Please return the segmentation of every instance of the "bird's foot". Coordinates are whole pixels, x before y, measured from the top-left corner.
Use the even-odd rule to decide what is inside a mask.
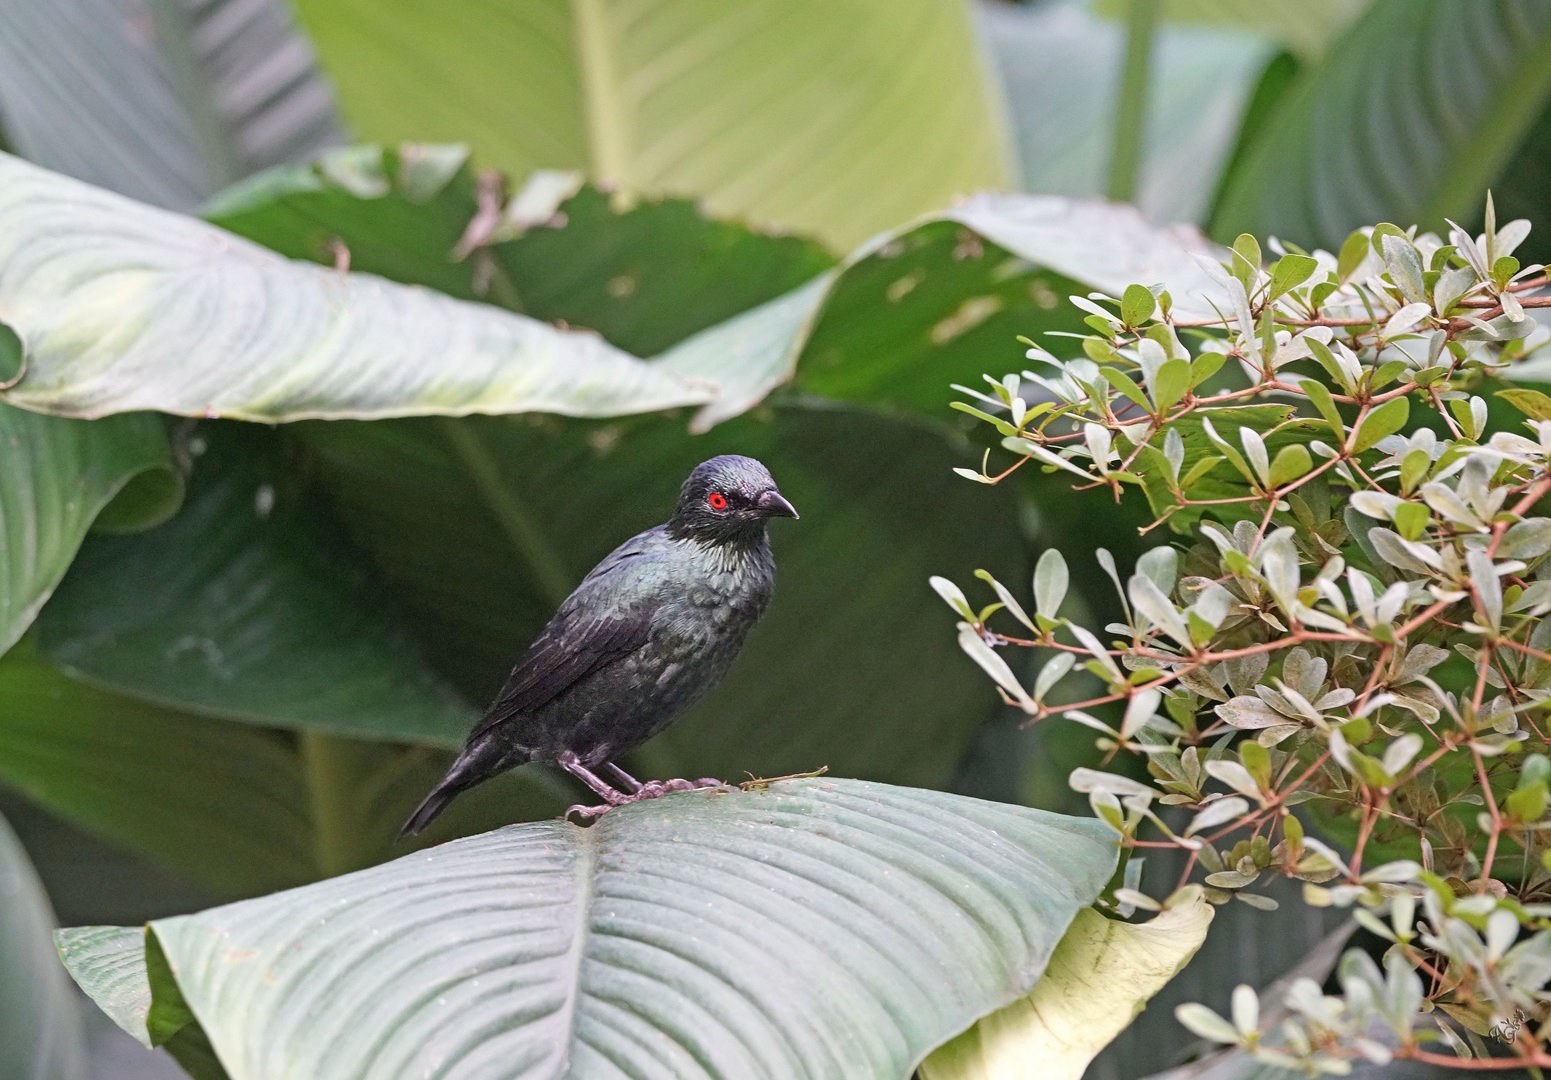
[[[606,803],[598,805],[574,804],[567,808],[562,818],[568,820],[574,812],[583,820],[588,820],[600,817],[609,810],[613,808],[613,804]]]
[[[663,781],[649,781],[641,784],[637,790],[629,794],[616,793],[603,796],[608,801],[599,805],[576,804],[568,808],[564,816],[568,818],[574,813],[585,820],[598,818],[611,809],[628,803],[653,799],[666,795],[685,791],[728,788],[729,784],[714,778],[701,778],[694,780],[677,778]]]
[[[640,790],[631,796],[632,800],[650,799],[673,793],[702,789],[712,789],[728,787],[725,783],[715,778],[702,778],[693,781],[679,778],[662,781],[650,781],[643,784]]]

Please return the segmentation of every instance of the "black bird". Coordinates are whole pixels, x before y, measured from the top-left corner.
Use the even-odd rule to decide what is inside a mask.
[[[522,657],[444,778],[412,814],[401,835],[418,834],[461,792],[497,774],[530,761],[553,761],[583,781],[605,801],[602,806],[570,808],[590,817],[630,801],[698,787],[721,786],[715,779],[637,782],[613,762],[660,732],[722,678],[766,607],[774,585],[774,562],[765,530],[769,517],[799,517],[761,462],[745,456],[722,455],[696,466],[684,484],[671,520],[622,543],[582,580]]]

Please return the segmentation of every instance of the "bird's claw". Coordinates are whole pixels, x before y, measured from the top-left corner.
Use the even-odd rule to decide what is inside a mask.
[[[575,804],[567,808],[563,816],[563,820],[567,820],[574,813],[584,820],[600,817],[606,812],[613,808],[613,804],[606,803],[597,805]]]
[[[630,794],[611,797],[605,796],[607,802],[597,805],[575,804],[568,808],[563,817],[568,818],[574,813],[585,820],[598,818],[612,808],[634,802],[653,799],[669,794],[697,790],[729,788],[725,782],[715,778],[704,777],[693,781],[679,778],[662,781],[656,780],[643,783],[639,790]]]

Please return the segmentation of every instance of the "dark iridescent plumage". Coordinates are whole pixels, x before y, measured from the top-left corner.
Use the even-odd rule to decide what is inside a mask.
[[[557,762],[584,780],[610,805],[694,785],[681,781],[639,785],[611,763],[661,731],[722,678],[765,609],[774,584],[774,564],[764,527],[770,516],[797,516],[762,464],[751,458],[725,454],[699,465],[684,484],[672,519],[623,543],[595,567],[565,601],[511,673],[505,687],[470,734],[459,759],[407,822],[404,833],[418,833],[460,792],[507,769],[535,760]],[[605,770],[628,787],[622,793],[595,774]]]

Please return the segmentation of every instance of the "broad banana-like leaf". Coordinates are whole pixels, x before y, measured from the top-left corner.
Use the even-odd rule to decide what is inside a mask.
[[[535,168],[571,168],[643,193],[703,196],[713,211],[816,234],[843,248],[977,189],[1002,187],[1007,177],[1006,150],[964,3],[954,0],[748,0],[733,5],[714,0],[598,0],[566,6],[530,0],[445,0],[431,8],[408,0],[300,0],[297,10],[338,90],[345,117],[360,137],[388,142],[411,138],[468,142],[497,166],[520,176]]]
[[[295,885],[375,863],[394,853],[394,836],[407,813],[447,768],[449,753],[354,741],[306,731],[297,736],[175,711],[84,685],[49,664],[26,638],[0,660],[0,781],[74,825],[163,862],[221,897],[240,897]],[[434,828],[432,839],[444,839],[508,822],[552,815],[573,799],[536,770],[524,770],[486,785],[458,802]]]
[[[285,0],[50,0],[7,4],[0,11],[0,126],[12,150],[43,166],[156,205],[190,211],[220,187],[250,173],[287,161],[303,160],[343,140],[329,85],[317,71],[310,45],[296,28]]]
[[[731,350],[742,357],[741,385],[724,384],[720,395],[696,417],[698,431],[757,401],[771,388],[793,377],[800,390],[864,404],[941,416],[945,383],[979,383],[994,356],[1004,356],[1008,371],[1028,366],[1015,343],[1016,336],[1085,329],[1064,297],[1097,289],[1117,298],[1130,282],[1166,285],[1178,312],[1209,318],[1211,281],[1192,256],[1217,253],[1192,226],[1152,226],[1133,208],[1095,200],[983,194],[870,242],[813,283],[682,342],[659,359],[664,366],[688,376],[698,375]]]
[[[1353,228],[1382,220],[1434,229],[1475,216],[1487,190],[1508,163],[1551,97],[1551,3],[1537,0],[1376,0],[1321,61],[1301,75],[1231,178],[1213,221],[1213,233],[1230,238],[1242,230],[1335,250]]]
[[[779,781],[757,790],[688,793],[613,810],[591,829],[553,821],[510,827],[316,885],[152,924],[151,1037],[166,1038],[177,1016],[201,1027],[232,1080],[413,1075],[431,1069],[456,1080],[512,1075],[523,1070],[582,1078],[627,1075],[683,1078],[857,1076],[904,1079],[932,1047],[1033,987],[1072,917],[1097,894],[1115,861],[1112,833],[1100,823],[956,796],[841,780]],[[114,1017],[137,1031],[140,1021],[123,1007],[123,979],[86,978],[82,988],[108,999]],[[127,937],[96,931],[105,950],[125,952]],[[76,959],[76,971],[110,969]]]
[[[651,356],[695,333],[797,288],[833,265],[836,259],[813,240],[758,231],[740,222],[713,219],[688,199],[626,200],[581,183],[580,175],[537,174],[510,198],[508,215],[487,216],[505,194],[497,173],[471,171],[466,147],[407,144],[391,149],[355,145],[311,164],[272,170],[226,192],[204,212],[208,220],[287,256],[333,265],[346,252],[352,268],[466,299],[478,299],[542,319],[595,330],[613,344],[637,356]]]
[[[97,521],[104,528],[131,530],[151,526],[176,511],[182,480],[172,466],[161,419],[145,414],[116,416],[96,423],[33,414],[0,402],[0,654],[13,645],[35,618],[66,571],[88,529]]]
[[[933,1053],[921,1065],[922,1080],[1080,1080],[1090,1061],[1143,1010],[1147,1001],[1188,963],[1206,937],[1214,909],[1197,893],[1140,925],[1109,919],[1092,908],[1079,911],[1031,993],[988,1017]]]
[[[60,959],[72,978],[91,995],[94,1002],[121,1028],[147,1048],[153,1045],[148,1028],[148,1016],[151,1004],[151,990],[146,968],[144,949],[146,932],[143,927],[94,926],[61,929],[53,933]]]
[[[563,331],[532,319],[364,274],[344,273],[286,259],[206,223],[143,205],[0,154],[0,324],[8,324],[23,345],[25,370],[5,399],[26,409],[85,417],[143,409],[274,422],[312,416],[327,418],[538,410],[569,415],[612,415],[707,401],[709,392],[619,351],[594,335]]]
[[[306,789],[296,753],[271,734],[156,707],[88,687],[60,673],[25,640],[0,659],[0,780],[63,818],[108,839],[148,853],[196,877],[220,895],[237,896],[305,882],[315,877]]]
[[[138,535],[89,539],[38,625],[40,646],[55,663],[92,683],[129,690],[144,699],[221,718],[456,749],[478,714],[431,671],[397,623],[380,587],[330,519],[325,504],[288,468],[276,435],[266,428],[227,422],[202,425],[184,448],[197,454],[185,511],[161,527]]]
[[[86,1046],[78,1004],[50,941],[55,925],[50,903],[21,844],[4,819],[0,817],[0,1070],[8,1077],[29,1080],[77,1080],[86,1074]]]
[[[554,178],[533,179],[511,202],[509,215],[530,225],[517,239],[495,240],[458,262],[448,257],[471,232],[489,234],[500,218],[485,218],[459,148],[404,146],[388,153],[374,147],[353,147],[311,167],[277,170],[225,195],[212,209],[215,221],[290,256],[332,264],[344,243],[354,266],[591,329],[635,355],[662,353],[661,364],[698,384],[717,387],[717,398],[695,421],[700,430],[745,411],[796,371],[802,388],[862,403],[941,415],[946,383],[979,381],[988,356],[1004,351],[1010,366],[1023,366],[1012,344],[1017,336],[1086,329],[1064,296],[1097,288],[1117,294],[1133,281],[1166,282],[1180,310],[1210,316],[1199,292],[1209,284],[1189,255],[1212,250],[1193,229],[1150,226],[1129,209],[1092,201],[985,197],[874,239],[827,275],[832,260],[817,246],[792,238],[763,236],[737,224],[707,221],[682,201],[666,200],[617,211],[595,188],[554,187]]]
[[[1023,190],[1042,194],[1097,196],[1106,193],[1126,38],[1124,26],[1071,4],[1016,5],[984,0],[976,7],[982,34],[995,64],[1017,144]],[[1233,146],[1245,105],[1275,47],[1265,38],[1235,28],[1164,25],[1154,41],[1148,90],[1146,136],[1135,201],[1147,217],[1156,222],[1204,221],[1219,176]]]
[[[147,930],[143,926],[91,926],[58,930],[54,936],[60,959],[69,973],[111,1020],[147,1048],[162,1047],[196,1080],[229,1080],[200,1025],[187,1019],[186,1008],[181,1002],[162,1002],[155,1012],[147,960]]]
[[[487,306],[281,258],[205,224],[155,211],[7,158],[0,158],[0,319],[18,331],[30,365],[8,400],[41,411],[87,416],[138,408],[255,420],[542,411],[579,416],[608,416],[710,401],[695,423],[700,430],[745,411],[794,374],[804,390],[874,405],[940,411],[945,382],[979,380],[988,348],[1007,348],[1016,335],[1082,327],[1061,296],[1096,288],[1116,295],[1134,281],[1167,284],[1180,315],[1212,316],[1203,298],[1212,284],[1191,256],[1214,251],[1193,228],[1150,226],[1131,208],[1056,198],[981,196],[868,243],[831,272],[682,340],[651,363],[642,363],[592,335],[565,331]],[[542,269],[564,270],[563,242]],[[581,236],[579,252],[598,250],[595,237]]]
[[[642,769],[651,775],[780,775],[818,768],[927,786],[946,783],[966,738],[995,700],[966,658],[936,641],[950,617],[923,582],[933,571],[969,576],[978,565],[1015,566],[1024,556],[1012,492],[966,485],[949,471],[951,461],[973,464],[928,430],[851,410],[787,409],[743,417],[700,439],[685,433],[681,416],[642,417],[601,424],[506,418],[291,425],[292,455],[329,488],[326,500],[274,466],[269,434],[202,424],[190,438],[200,448],[187,511],[144,537],[107,538],[90,543],[41,622],[40,639],[50,657],[96,685],[191,712],[295,728],[441,747],[455,744],[558,604],[598,559],[630,535],[665,520],[691,467],[719,452],[748,453],[766,462],[804,518],[772,525],[779,581],[771,610],[723,685],[652,747]],[[406,640],[463,695],[464,705],[449,704]],[[331,535],[330,508],[356,548]]]

